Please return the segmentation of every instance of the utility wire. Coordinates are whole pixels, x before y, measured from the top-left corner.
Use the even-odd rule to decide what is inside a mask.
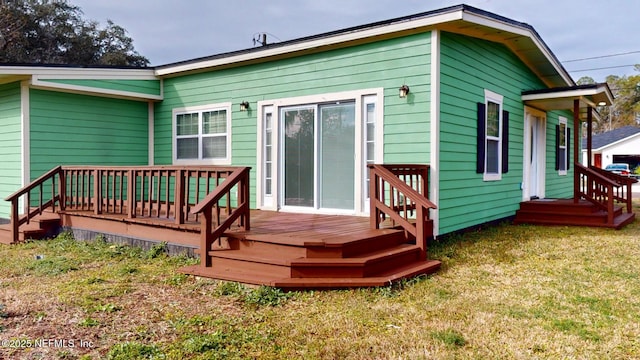
[[[640,53],[640,50],[636,51],[632,51],[621,53],[612,54],[597,56],[585,58],[572,59],[570,60],[563,61],[564,63],[573,62],[583,61],[590,60],[606,58],[613,57],[628,55],[633,54]]]
[[[598,70],[610,69],[619,68],[633,67],[637,64],[633,64],[629,65],[623,65],[615,66],[603,67],[595,68],[583,69],[573,70],[569,70],[570,73],[581,72],[591,71]]]

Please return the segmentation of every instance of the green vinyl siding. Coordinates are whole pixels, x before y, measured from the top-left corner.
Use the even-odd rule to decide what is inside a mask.
[[[31,167],[30,174],[32,179],[36,178],[57,165],[148,165],[148,103],[134,101],[38,90],[30,90],[30,149]]]
[[[21,93],[20,82],[0,85],[0,174],[0,218],[8,219],[10,216],[10,203],[3,200],[9,195],[20,189],[22,182],[22,170],[21,131]]]
[[[155,105],[155,164],[172,164],[172,109],[184,107],[232,102],[232,165],[252,167],[252,188],[256,182],[257,101],[376,88],[384,88],[384,132],[385,162],[429,163],[429,135],[430,43],[431,37],[429,32],[400,38],[382,41],[271,62],[178,77],[164,79],[164,101]],[[398,89],[404,82],[411,87],[411,92],[407,98],[399,98]],[[250,102],[250,111],[239,112],[239,104],[242,100]]]
[[[504,45],[484,40],[443,32],[441,38],[440,164],[439,233],[443,234],[515,215],[523,195],[521,188],[523,177],[523,141],[524,107],[521,97],[522,90],[545,88],[544,84]],[[510,113],[509,140],[509,170],[499,181],[483,181],[483,174],[476,173],[477,102],[484,102],[484,89],[503,95],[503,109]],[[556,193],[554,189],[572,185],[570,175],[557,179],[557,171],[553,171],[554,153],[550,152],[547,161],[547,190],[549,194]],[[555,136],[551,129],[555,129],[557,117],[548,116],[547,125],[547,144],[553,149]]]
[[[101,89],[137,93],[145,95],[161,95],[161,84],[160,80],[104,80],[82,79],[40,79],[41,82],[49,82],[59,84],[71,85],[97,89],[98,91]]]

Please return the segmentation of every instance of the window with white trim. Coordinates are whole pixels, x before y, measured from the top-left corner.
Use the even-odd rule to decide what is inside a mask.
[[[264,194],[267,198],[273,195],[273,156],[274,152],[273,145],[273,106],[265,107],[263,115],[263,147],[264,145],[263,151],[264,181]]]
[[[174,135],[173,150],[174,163],[229,164],[231,159],[231,133],[231,108],[230,104],[205,106],[177,109],[173,110],[173,131]]]
[[[567,151],[568,143],[568,134],[567,119],[563,117],[560,117],[559,120],[557,140],[557,168],[559,175],[566,175],[568,168],[568,155]]]
[[[376,106],[377,96],[367,96],[363,98],[363,128],[364,132],[363,139],[364,143],[363,166],[363,177],[365,182],[363,190],[364,199],[369,199],[369,192],[370,180],[368,166],[376,163]]]
[[[484,163],[483,180],[488,181],[500,180],[502,178],[503,166],[503,112],[502,108],[503,104],[503,96],[492,92],[488,90],[485,90],[484,136],[484,157],[482,160]]]

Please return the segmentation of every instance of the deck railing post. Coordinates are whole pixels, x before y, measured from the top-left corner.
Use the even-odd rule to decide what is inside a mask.
[[[629,181],[626,185],[627,189],[626,190],[626,196],[625,200],[627,207],[627,213],[631,213],[633,212],[632,205],[632,183],[630,182]]]
[[[131,219],[136,217],[137,207],[137,203],[136,198],[137,194],[136,183],[137,183],[136,178],[136,173],[134,169],[129,169],[127,177],[127,216]]]
[[[428,211],[428,209],[424,209],[420,204],[417,208],[416,229],[416,243],[420,249],[420,260],[426,260],[427,256],[426,252],[427,246],[426,232],[425,215],[424,211]]]
[[[102,171],[99,169],[95,169],[94,172],[94,214],[98,215],[102,213]]]
[[[59,206],[61,211],[64,211],[66,208],[66,174],[64,169],[59,170],[59,182],[58,186],[59,200]]]
[[[610,225],[614,223],[614,201],[613,190],[613,186],[609,185],[607,185],[607,205],[608,219],[607,221]]]
[[[370,166],[369,171],[369,177],[370,181],[369,188],[370,215],[370,229],[379,229],[379,222],[380,214],[376,204],[378,200],[379,188],[379,180],[374,168]]]
[[[18,210],[19,202],[17,197],[16,197],[12,199],[11,204],[12,204],[11,209],[11,217],[10,222],[11,220],[12,238],[12,242],[18,242],[19,238],[19,219]]]
[[[185,220],[184,218],[185,210],[185,179],[188,183],[189,180],[185,175],[186,172],[182,169],[180,169],[175,172],[175,188],[174,192],[175,214],[175,224],[184,224]]]
[[[210,248],[213,241],[211,238],[212,228],[212,207],[208,206],[202,211],[203,217],[201,224],[201,231],[200,260],[201,266],[208,267],[212,267],[211,258],[209,255]]]
[[[242,187],[243,189],[243,201],[246,205],[243,217],[244,227],[245,232],[250,230],[250,181],[249,170],[245,170],[245,180]]]

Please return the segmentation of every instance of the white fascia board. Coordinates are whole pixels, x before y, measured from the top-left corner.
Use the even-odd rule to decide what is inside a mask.
[[[156,70],[156,75],[163,76],[184,72],[194,71],[207,68],[213,68],[226,65],[276,56],[328,46],[335,45],[342,43],[404,31],[432,26],[439,24],[462,19],[463,11],[452,12],[414,20],[409,20],[393,24],[341,34],[329,37],[312,40],[275,48],[224,57],[185,64],[178,64],[174,66]]]
[[[121,69],[99,68],[83,68],[61,67],[15,66],[0,66],[0,74],[7,75],[18,75],[37,76],[42,79],[81,79],[104,80],[114,79],[123,80],[158,80],[153,69]]]
[[[587,96],[593,96],[604,92],[600,86],[597,88],[582,89],[566,90],[562,90],[554,92],[547,92],[543,93],[531,94],[522,95],[522,101],[539,100],[553,99],[560,98],[583,98]]]
[[[67,92],[81,94],[88,94],[114,97],[119,98],[138,100],[151,100],[158,101],[163,100],[163,94],[157,95],[125,91],[84,86],[51,82],[46,80],[39,76],[33,75],[31,83],[33,88],[39,89],[64,91]],[[60,79],[60,77],[50,78],[53,79]],[[64,77],[64,79],[69,79],[68,77]],[[82,80],[87,78],[78,78]],[[123,80],[120,77],[119,80]]]
[[[572,90],[563,92],[549,93],[533,94],[521,95],[522,102],[543,100],[564,99],[569,99],[578,100],[594,108],[597,107],[595,103],[587,97],[595,94],[586,94],[583,90]]]

